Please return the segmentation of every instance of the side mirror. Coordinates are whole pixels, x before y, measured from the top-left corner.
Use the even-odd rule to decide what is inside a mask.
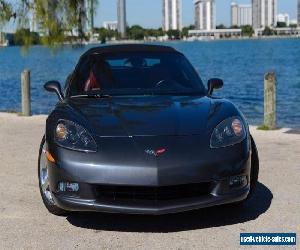
[[[44,84],[44,89],[49,92],[53,92],[56,93],[60,101],[62,101],[64,98],[64,96],[62,92],[60,83],[57,81],[49,81]]]
[[[221,89],[223,86],[224,85],[223,80],[222,80],[218,78],[213,78],[209,80],[208,81],[208,95],[212,95],[213,91],[216,89]]]

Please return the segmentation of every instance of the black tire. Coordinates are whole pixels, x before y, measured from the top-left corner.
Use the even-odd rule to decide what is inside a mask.
[[[259,172],[259,157],[257,148],[254,140],[252,136],[251,137],[251,147],[252,151],[251,158],[251,164],[250,183],[250,191],[248,196],[247,199],[251,198],[253,194],[255,191],[257,185]]]
[[[40,146],[39,152],[38,163],[38,170],[39,188],[42,199],[43,202],[48,211],[52,214],[60,216],[62,215],[66,215],[67,213],[68,212],[64,210],[55,205],[54,201],[52,202],[51,203],[45,195],[42,189],[41,179],[40,177],[41,159],[43,151],[43,148],[45,144],[45,135],[42,139]]]

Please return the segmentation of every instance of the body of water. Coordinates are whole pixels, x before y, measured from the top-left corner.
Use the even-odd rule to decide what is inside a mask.
[[[300,127],[300,39],[283,39],[281,40],[253,40],[231,41],[193,42],[171,42],[163,45],[169,45],[184,53],[196,68],[201,76],[202,80],[206,83],[209,78],[218,77],[224,80],[224,88],[216,93],[219,96],[225,97],[235,103],[245,114],[250,124],[261,124],[263,119],[263,83],[264,73],[271,71],[276,72],[278,81],[278,125],[286,127]],[[36,46],[31,48],[27,54],[23,55],[20,47],[13,47],[0,48],[0,111],[20,111],[20,74],[24,68],[31,70],[32,94],[32,109],[34,114],[47,114],[52,110],[57,101],[56,96],[46,93],[42,87],[47,80],[58,80],[62,83],[75,66],[81,54],[93,46],[88,46],[77,48],[65,47],[55,52],[44,47]]]

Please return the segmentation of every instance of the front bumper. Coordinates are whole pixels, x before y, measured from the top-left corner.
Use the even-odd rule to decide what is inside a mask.
[[[154,215],[180,212],[207,207],[245,200],[250,190],[250,158],[241,165],[241,170],[238,174],[246,177],[246,182],[236,187],[230,187],[229,183],[230,177],[217,180],[212,180],[199,183],[203,189],[198,189],[195,193],[185,195],[179,188],[182,185],[174,186],[131,186],[132,191],[130,194],[122,192],[118,193],[112,193],[108,196],[102,196],[98,188],[99,184],[94,184],[79,182],[77,178],[71,178],[65,172],[65,170],[60,169],[53,165],[50,168],[50,183],[53,196],[56,204],[61,208],[68,211],[93,211],[115,213],[144,214],[152,214]],[[135,192],[135,188],[159,188],[168,188],[168,190],[174,189],[174,193],[167,197],[149,197],[149,192],[143,197]],[[80,189],[76,192],[63,192],[59,191],[58,186],[60,181],[77,182]],[[101,186],[109,187],[109,191],[113,187],[128,187],[121,185],[114,186],[111,184]]]
[[[194,144],[193,140],[198,142],[202,139],[196,136],[187,139],[177,137],[173,144],[169,143],[168,152],[160,157],[145,156],[145,151],[133,150],[131,144],[126,145],[127,140],[120,140],[118,144],[107,141],[103,145],[101,153],[90,154],[71,151],[52,145],[48,148],[56,160],[56,164],[48,163],[50,189],[56,204],[62,209],[70,211],[94,211],[116,213],[147,214],[162,214],[179,212],[240,201],[246,198],[250,190],[251,153],[248,140],[231,147],[216,149],[211,149],[205,145],[198,148],[188,147],[188,144]],[[61,192],[58,187],[60,182],[78,183],[80,189],[75,192]],[[242,185],[233,187],[229,186],[230,178],[236,176],[243,176],[247,179]],[[156,141],[157,145],[152,146],[156,149],[159,145],[163,145],[163,141]],[[99,186],[104,187],[106,191],[100,190]],[[107,196],[107,187],[110,191]],[[176,148],[180,144],[180,149]]]
[[[69,196],[54,194],[54,199],[57,205],[61,208],[68,211],[89,211],[113,213],[140,214],[147,214],[156,215],[174,213],[182,212],[202,208],[236,202],[246,199],[250,189],[248,186],[225,195],[215,195],[211,194],[194,198],[165,201],[138,201],[134,200],[128,201],[119,201],[95,200],[84,199],[74,196]]]

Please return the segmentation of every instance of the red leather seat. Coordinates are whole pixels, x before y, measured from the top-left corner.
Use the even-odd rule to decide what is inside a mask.
[[[94,89],[100,89],[100,84],[97,80],[93,72],[93,70],[91,70],[88,78],[84,86],[84,91],[86,92],[90,91]]]
[[[112,87],[114,83],[112,72],[109,64],[102,60],[100,60],[95,62],[91,68],[88,78],[84,85],[84,90],[85,92],[90,91],[94,89],[103,90],[108,89]]]

